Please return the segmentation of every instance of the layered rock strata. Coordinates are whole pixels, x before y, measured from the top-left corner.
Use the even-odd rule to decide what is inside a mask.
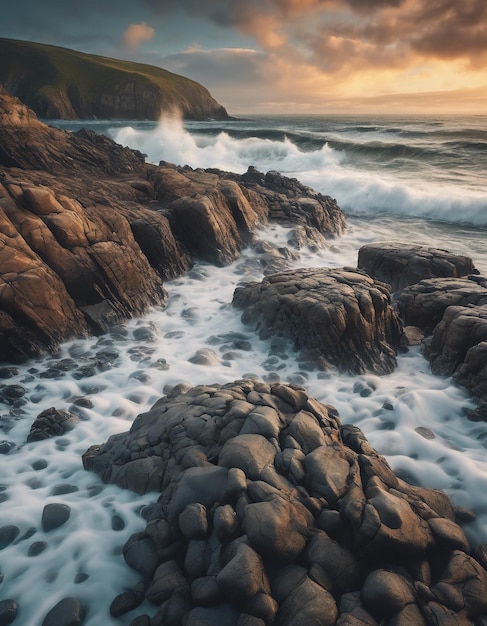
[[[145,163],[142,153],[119,146],[107,138],[85,130],[72,133],[46,126],[25,106],[0,86],[0,347],[0,361],[17,362],[57,349],[60,341],[94,332],[102,332],[125,318],[143,313],[150,306],[165,303],[166,297],[162,282],[185,273],[198,258],[221,266],[238,258],[242,247],[252,241],[254,230],[276,212],[276,206],[282,204],[287,223],[295,223],[297,233],[309,232],[322,244],[325,236],[341,233],[344,226],[343,214],[332,199],[315,193],[298,183],[275,174],[259,175],[260,182],[215,170],[199,170],[167,164],[160,167]]]
[[[124,548],[125,560],[143,576],[143,584],[116,597],[110,611],[115,617],[137,607],[144,598],[156,607],[154,617],[138,616],[131,624],[176,625],[319,625],[481,624],[487,617],[487,563],[485,546],[477,548],[473,556],[466,536],[455,520],[455,512],[447,496],[437,491],[410,486],[396,477],[384,459],[371,448],[361,431],[353,426],[342,426],[335,410],[316,401],[302,388],[280,384],[271,385],[247,380],[224,385],[198,386],[179,396],[176,389],[135,420],[130,432],[112,436],[103,446],[90,448],[84,456],[85,467],[98,473],[103,480],[142,493],[153,490],[161,493],[158,501],[147,513],[146,530],[131,537]]]
[[[242,321],[258,331],[262,339],[275,335],[286,337],[294,342],[295,348],[303,352],[303,358],[309,360],[323,369],[335,368],[352,373],[374,372],[381,375],[392,372],[396,364],[396,351],[399,346],[402,334],[402,326],[390,303],[390,295],[386,286],[374,280],[362,272],[348,268],[340,269],[305,269],[293,270],[268,276],[260,283],[251,283],[237,288],[234,294],[233,305],[244,309]]]
[[[425,279],[437,277],[451,277],[456,278],[477,273],[471,258],[467,256],[453,253],[446,250],[387,242],[367,245],[359,249],[358,267],[377,279],[390,284],[394,292]]]

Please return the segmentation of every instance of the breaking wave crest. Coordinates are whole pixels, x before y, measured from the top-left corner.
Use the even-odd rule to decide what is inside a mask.
[[[451,157],[451,142],[426,141],[416,142],[399,141],[402,131],[394,129],[395,137],[385,141],[387,134],[382,128],[380,133],[373,129],[357,138],[355,126],[348,134],[328,133],[328,140],[324,133],[306,131],[290,128],[287,133],[281,128],[256,128],[235,124],[226,128],[193,124],[189,131],[181,121],[172,117],[160,121],[156,128],[141,129],[131,126],[114,129],[111,134],[115,140],[145,153],[150,162],[166,161],[195,168],[217,168],[243,173],[251,164],[263,171],[278,170],[287,175],[296,177],[306,184],[325,194],[335,197],[342,208],[352,214],[412,216],[438,221],[468,224],[482,227],[487,225],[487,186],[475,172],[468,177],[460,167],[454,167],[455,162],[444,164],[448,150]],[[457,164],[469,157],[460,151],[456,144]]]

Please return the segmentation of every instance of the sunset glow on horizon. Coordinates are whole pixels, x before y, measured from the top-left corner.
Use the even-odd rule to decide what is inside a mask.
[[[81,51],[157,65],[201,82],[232,113],[476,113],[487,113],[487,3],[483,0],[354,0],[215,0],[203,3],[199,0],[181,0],[176,7],[168,0],[120,0],[115,13],[110,0],[87,0],[82,6],[68,7],[60,0],[47,0],[41,4],[29,1],[9,8],[0,30],[0,36],[70,47]]]

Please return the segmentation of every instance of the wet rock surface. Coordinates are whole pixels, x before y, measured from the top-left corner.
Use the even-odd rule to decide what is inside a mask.
[[[432,371],[438,375],[453,376],[454,380],[466,388],[485,403],[487,399],[487,305],[472,305],[467,307],[453,306],[447,308],[441,321],[436,327],[425,352],[431,363]],[[484,407],[482,414],[486,413]]]
[[[446,309],[450,306],[487,305],[487,278],[472,275],[467,278],[434,278],[421,281],[403,290],[398,297],[398,309],[406,325],[416,326],[430,334],[441,320]]]
[[[103,445],[90,448],[84,455],[85,467],[99,474],[103,480],[144,493],[151,490],[161,493],[147,518],[146,530],[131,537],[124,549],[125,560],[142,575],[146,598],[157,608],[154,616],[141,615],[132,622],[156,626],[178,624],[371,624],[482,623],[487,617],[487,575],[481,549],[476,550],[480,560],[474,558],[462,529],[454,522],[454,511],[447,497],[437,491],[410,486],[394,475],[384,458],[376,453],[356,426],[342,425],[335,410],[312,399],[303,388],[245,380],[225,385],[197,386],[180,395],[161,398],[148,413],[138,416],[129,432],[113,436]],[[123,597],[115,604],[118,615],[125,605]],[[139,599],[140,587],[130,597]]]
[[[41,412],[37,417],[32,426],[29,434],[27,438],[27,442],[37,441],[64,434],[74,428],[79,421],[77,416],[67,411],[61,410],[52,407]]]
[[[393,292],[414,284],[424,279],[439,277],[450,277],[457,278],[476,273],[472,259],[464,255],[457,254],[441,249],[387,242],[367,245],[359,249],[358,267],[366,272],[372,277],[390,284]]]
[[[252,283],[238,287],[234,292],[233,305],[244,310],[241,321],[257,330],[263,339],[274,335],[288,337],[294,342],[295,348],[305,352],[314,363],[324,369],[333,367],[353,373],[373,372],[383,374],[392,372],[396,363],[396,352],[402,333],[401,324],[390,303],[389,291],[386,286],[374,280],[362,272],[349,268],[337,269],[300,269],[268,276],[260,283]]]
[[[230,263],[238,257],[243,246],[252,243],[254,230],[269,219],[296,225],[297,233],[293,245],[299,247],[307,236],[316,245],[324,245],[326,236],[342,233],[344,226],[344,216],[335,201],[275,172],[266,175],[253,170],[242,176],[216,170],[193,169],[166,164],[158,166],[145,163],[143,155],[85,129],[72,133],[46,126],[27,108],[0,86],[0,307],[0,359],[12,363],[55,351],[62,340],[103,332],[126,318],[143,314],[150,306],[164,304],[167,298],[162,282],[188,272],[196,258],[220,265]]]

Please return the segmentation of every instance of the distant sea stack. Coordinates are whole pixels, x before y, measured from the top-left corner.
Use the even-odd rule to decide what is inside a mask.
[[[211,118],[220,120],[229,118],[226,109],[214,99],[206,88],[196,82],[158,67],[87,54],[64,48],[31,42],[0,38],[0,83],[44,119],[139,119],[158,120],[161,113],[180,110],[184,119],[202,120]]]

